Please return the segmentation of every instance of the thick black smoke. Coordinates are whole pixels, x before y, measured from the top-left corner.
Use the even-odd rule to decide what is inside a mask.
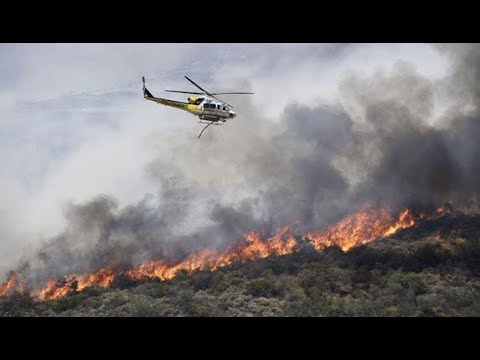
[[[453,201],[458,206],[477,207],[480,193],[480,162],[478,157],[480,128],[479,106],[480,48],[477,44],[445,49],[453,54],[453,73],[440,84],[432,84],[418,76],[407,65],[399,66],[396,74],[390,77],[377,76],[360,82],[353,80],[344,85],[351,94],[353,102],[359,103],[364,113],[364,131],[357,132],[357,151],[366,155],[358,161],[366,171],[366,178],[358,190],[359,194],[377,200],[385,201],[389,204],[430,208],[446,201]],[[445,115],[432,126],[430,122],[433,111],[433,98],[436,85],[444,91],[438,99],[450,103]]]
[[[159,183],[159,192],[134,205],[119,209],[114,199],[100,196],[84,204],[70,205],[65,213],[69,224],[63,233],[45,243],[41,249],[24,261],[20,272],[32,282],[43,281],[53,276],[92,271],[105,266],[128,266],[159,258],[177,260],[207,246],[221,249],[242,238],[242,233],[252,230],[266,230],[300,219],[305,229],[317,228],[335,220],[367,201],[395,209],[404,206],[428,209],[449,201],[459,206],[478,207],[480,188],[480,115],[478,106],[480,98],[480,47],[476,45],[458,45],[439,49],[452,58],[452,71],[445,80],[433,83],[417,74],[411,65],[399,63],[391,74],[379,74],[366,78],[351,76],[341,84],[341,106],[323,106],[289,105],[279,119],[264,119],[248,100],[236,107],[242,115],[228,126],[205,133],[199,142],[183,134],[159,140],[163,146],[162,155],[148,166],[147,173]],[[435,116],[436,101],[444,102],[449,106],[441,117]]]

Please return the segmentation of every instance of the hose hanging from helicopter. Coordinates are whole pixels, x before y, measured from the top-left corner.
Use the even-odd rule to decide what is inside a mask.
[[[199,134],[197,138],[200,138],[202,134],[209,126],[213,124],[213,122],[211,122],[205,126]]]

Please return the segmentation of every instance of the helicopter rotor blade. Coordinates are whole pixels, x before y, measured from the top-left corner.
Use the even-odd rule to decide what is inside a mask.
[[[216,97],[211,94],[209,96],[213,97],[214,98],[224,104],[225,104],[230,107],[233,108],[233,106],[222,100]]]
[[[183,91],[171,90],[164,90],[167,92],[181,93],[190,94],[199,95],[203,95],[206,93],[194,92]]]
[[[210,95],[212,95],[209,92],[202,88],[192,80],[186,76],[185,77],[185,78],[198,88],[204,92],[205,94]]]
[[[212,95],[212,94],[208,95],[212,98],[213,98],[226,105],[231,108],[235,108],[230,104],[228,103],[223,100],[222,100],[217,97]]]
[[[222,100],[214,96],[217,94],[213,93],[210,93],[201,87],[192,80],[185,75],[185,78],[198,88],[203,91],[204,91],[205,94],[223,103],[232,108],[233,108],[233,106]]]
[[[223,92],[219,93],[212,93],[212,95],[218,95],[233,94],[253,94],[255,93],[247,92]]]

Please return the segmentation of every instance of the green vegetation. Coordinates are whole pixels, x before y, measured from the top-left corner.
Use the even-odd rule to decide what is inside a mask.
[[[307,248],[299,253],[281,257],[273,257],[245,264],[236,263],[213,272],[207,271],[199,272],[192,275],[182,274],[170,281],[136,282],[118,278],[110,289],[96,289],[71,295],[57,301],[35,302],[27,296],[12,295],[0,300],[0,316],[476,316],[480,315],[480,234],[474,226],[471,231],[459,231],[451,227],[438,236],[436,232],[413,229],[401,232],[392,238],[380,239],[369,245],[360,247],[346,253],[334,248],[319,254]]]

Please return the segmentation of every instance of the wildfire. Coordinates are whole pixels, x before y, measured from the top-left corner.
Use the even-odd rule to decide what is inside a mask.
[[[304,238],[311,242],[313,246],[317,251],[321,251],[327,247],[338,245],[343,251],[347,251],[355,246],[369,243],[378,238],[392,235],[400,229],[410,227],[414,225],[415,221],[413,216],[408,209],[404,209],[396,220],[386,209],[376,209],[369,207],[364,207],[359,211],[349,215],[338,223],[320,231],[307,233]]]
[[[206,266],[216,255],[215,251],[209,249],[205,249],[200,252],[192,255],[179,263],[175,264],[169,263],[162,260],[144,263],[137,268],[127,271],[125,274],[129,277],[136,279],[157,278],[163,281],[171,279],[181,270],[185,270],[189,273],[206,268]]]
[[[24,293],[25,289],[25,282],[17,277],[17,275],[15,272],[11,272],[8,278],[5,283],[0,285],[0,298],[6,295],[7,293],[12,292],[17,292],[21,294]]]
[[[233,246],[221,253],[211,249],[206,249],[189,257],[177,264],[173,264],[163,261],[153,261],[140,265],[138,268],[127,271],[126,275],[134,279],[157,278],[161,280],[167,280],[173,278],[181,269],[191,273],[198,270],[214,270],[220,267],[230,264],[235,261],[248,261],[267,257],[274,254],[279,255],[286,255],[298,249],[298,245],[292,234],[295,225],[288,225],[278,229],[274,236],[264,241],[259,233],[255,232],[251,232],[244,234],[244,244]]]
[[[248,232],[244,234],[243,242],[232,246],[222,252],[207,248],[179,262],[175,263],[164,260],[150,261],[128,270],[120,270],[116,271],[112,268],[102,269],[93,274],[71,275],[63,279],[52,279],[42,288],[30,294],[40,300],[54,300],[89,287],[104,288],[110,286],[117,275],[122,275],[136,280],[156,278],[163,281],[171,279],[177,275],[179,271],[185,271],[189,274],[201,270],[214,270],[232,263],[250,261],[268,257],[274,255],[283,256],[300,250],[300,244],[293,235],[298,223],[279,227],[273,236],[265,240],[259,232]],[[303,236],[303,240],[310,242],[317,251],[321,251],[328,247],[338,245],[344,252],[356,246],[369,243],[380,237],[390,236],[399,230],[413,226],[416,218],[408,209],[404,209],[396,219],[388,210],[365,206],[358,211],[349,215],[337,223],[322,230],[308,233]],[[16,274],[12,273],[8,280],[0,288],[0,297],[4,296],[8,291],[23,291],[25,285],[17,280]]]
[[[15,289],[16,278],[16,274],[12,272],[6,282],[0,286],[0,297],[4,296],[10,289]]]
[[[39,300],[55,300],[68,294],[75,291],[81,291],[88,287],[95,287],[104,288],[109,286],[114,279],[115,273],[113,269],[102,269],[95,273],[88,275],[81,275],[79,276],[73,275],[63,280],[56,280],[52,279],[38,292],[37,296]]]
[[[264,258],[273,255],[277,255],[282,256],[296,251],[299,249],[297,241],[293,236],[293,232],[296,226],[294,225],[288,225],[279,228],[274,236],[264,241],[262,239],[260,234],[256,232],[251,232],[244,234],[245,244],[240,245],[231,248],[217,257],[210,267],[213,271],[219,267],[227,265],[235,261],[240,261],[244,262],[250,260],[254,260]]]

